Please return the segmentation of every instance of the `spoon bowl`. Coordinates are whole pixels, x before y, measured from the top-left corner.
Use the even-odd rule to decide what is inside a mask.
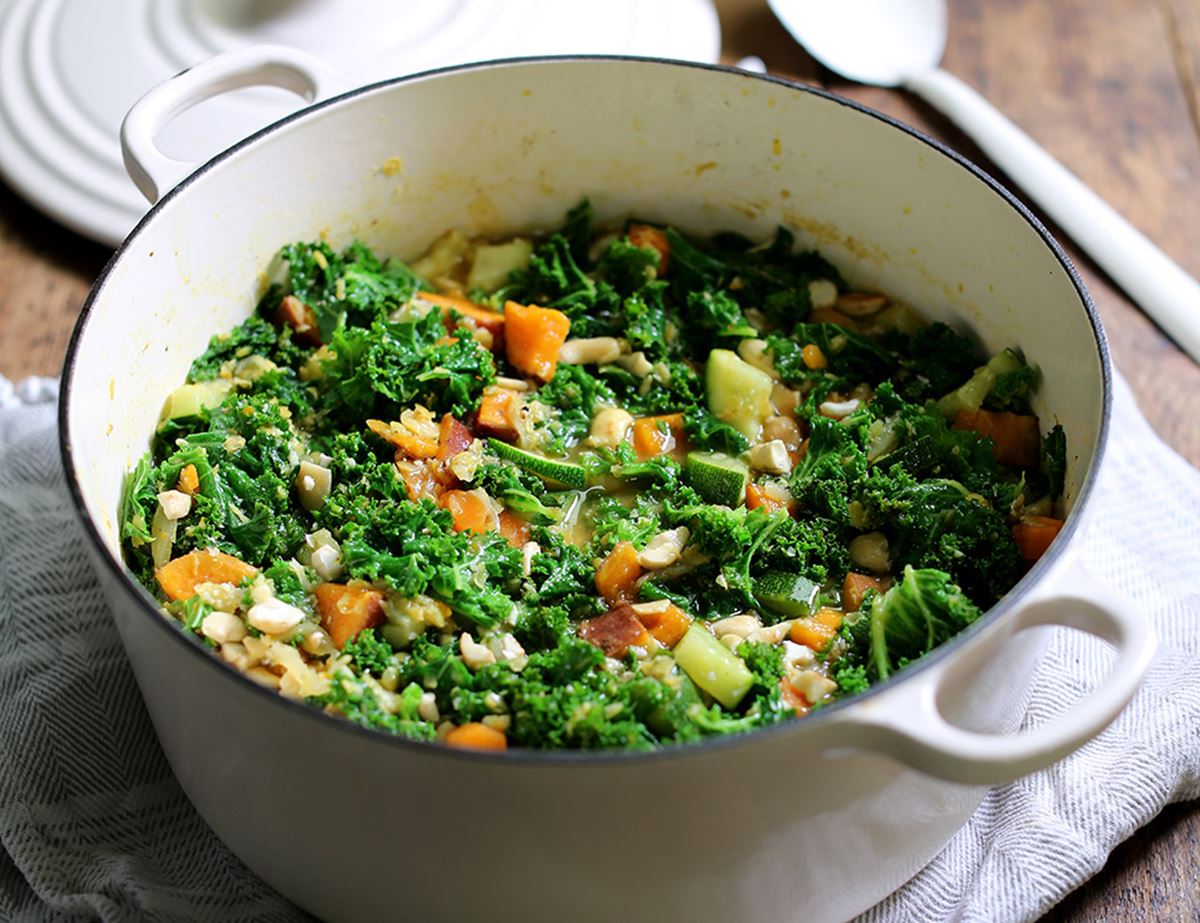
[[[841,0],[831,4],[826,0],[767,0],[774,14],[813,57],[830,70],[859,83],[888,87],[900,86],[910,77],[937,68],[944,52],[947,38],[947,13],[945,0]]]

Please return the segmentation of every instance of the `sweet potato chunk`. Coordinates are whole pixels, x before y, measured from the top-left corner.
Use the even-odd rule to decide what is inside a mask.
[[[381,592],[370,588],[333,583],[325,583],[317,586],[314,591],[322,625],[336,647],[340,649],[363,630],[376,627],[384,621]]]
[[[636,582],[643,572],[638,560],[638,552],[630,542],[622,542],[617,544],[597,569],[595,583],[598,594],[611,604],[627,600],[632,597]]]
[[[1063,520],[1051,517],[1035,516],[1013,525],[1011,532],[1024,560],[1031,564],[1037,561],[1046,551],[1063,526]]]
[[[500,534],[508,540],[512,546],[520,548],[529,540],[530,533],[529,524],[511,511],[504,509],[498,515],[498,525]]]
[[[660,279],[666,275],[669,267],[670,244],[666,235],[660,228],[644,224],[631,224],[628,230],[627,235],[630,242],[640,247],[655,249],[659,255],[659,259],[656,269],[657,275]]]
[[[231,555],[211,549],[194,550],[169,562],[156,571],[156,577],[164,593],[172,600],[185,600],[194,596],[198,585],[204,583],[228,583],[237,584],[257,573],[257,569]]]
[[[429,292],[422,292],[417,295],[418,299],[438,306],[442,311],[445,325],[448,332],[453,332],[460,324],[452,317],[452,313],[456,313],[474,322],[477,326],[487,330],[495,337],[502,332],[505,324],[504,314],[489,310],[464,298],[454,296],[434,294]]]
[[[454,728],[448,732],[444,740],[445,745],[453,748],[486,751],[503,751],[507,749],[507,738],[503,732],[478,722],[470,722]]]
[[[682,414],[678,413],[639,419],[633,424],[633,446],[640,460],[644,460],[668,453],[679,455],[686,453],[686,439]],[[678,448],[679,453],[673,452]]]
[[[863,599],[868,590],[873,589],[881,593],[885,592],[891,585],[891,579],[886,577],[882,578],[852,572],[848,572],[844,581],[842,596],[843,609],[847,612],[853,612],[861,608]]]
[[[558,360],[559,351],[566,339],[570,328],[570,320],[565,314],[555,309],[522,305],[516,302],[508,301],[505,307],[506,354],[509,362],[517,369],[544,382],[550,380],[554,375]]]
[[[468,448],[474,440],[471,432],[465,425],[450,414],[445,414],[440,422],[437,455],[438,460],[444,462]]]
[[[515,392],[496,388],[485,392],[482,398],[476,420],[476,427],[486,434],[505,441],[514,442],[518,437],[517,421],[518,407],[518,398]]]
[[[442,508],[449,510],[453,518],[453,527],[456,532],[469,531],[479,534],[487,532],[491,518],[491,512],[487,504],[478,491],[449,490],[442,494],[438,502]]]
[[[579,634],[581,638],[601,648],[607,656],[618,658],[623,657],[630,646],[644,647],[649,644],[650,634],[629,605],[623,605],[603,615],[582,621],[579,626]]]
[[[432,458],[438,455],[439,445],[437,441],[419,436],[401,424],[394,422],[389,424],[377,419],[366,420],[369,429],[383,440],[396,447],[403,456],[413,459],[421,459]]]
[[[836,636],[844,617],[842,611],[825,607],[818,610],[813,616],[796,620],[791,627],[790,638],[795,643],[805,645],[815,651],[823,651]]]
[[[636,610],[637,617],[652,636],[666,647],[673,648],[684,636],[692,620],[683,610],[673,604],[669,603],[662,607],[655,607],[649,611]]]
[[[981,436],[991,438],[993,456],[998,463],[1025,469],[1036,469],[1040,460],[1040,440],[1037,416],[1017,414],[1005,411],[997,412],[980,409],[975,411],[965,410],[959,412],[953,423],[953,429],[974,431]]]

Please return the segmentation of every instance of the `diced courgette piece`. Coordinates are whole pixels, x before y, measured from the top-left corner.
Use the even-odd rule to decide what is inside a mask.
[[[952,420],[962,411],[978,411],[1001,375],[1009,374],[1020,369],[1025,363],[1013,349],[1007,348],[994,356],[985,364],[977,368],[970,379],[958,388],[941,398],[938,403],[938,407],[947,419]]]
[[[706,366],[705,390],[709,410],[719,419],[733,426],[752,443],[758,440],[764,420],[773,413],[770,397],[775,382],[767,373],[750,365],[730,350],[717,349],[710,352]]]
[[[868,434],[867,459],[869,463],[873,463],[877,460],[887,456],[899,446],[899,436],[897,432],[896,417],[883,419],[876,419],[869,425]]]
[[[226,378],[182,385],[175,389],[168,397],[163,409],[163,420],[169,420],[197,416],[204,410],[217,408],[234,389],[234,383]]]
[[[754,596],[762,608],[785,618],[797,618],[810,616],[813,611],[813,603],[820,589],[816,583],[803,575],[781,572],[772,572],[755,579],[753,583]]]
[[[699,688],[706,692],[726,708],[734,709],[753,685],[753,675],[742,659],[727,648],[708,631],[700,626],[693,624],[672,652],[676,662]]]
[[[449,273],[465,258],[470,249],[470,242],[460,231],[452,230],[445,233],[434,242],[426,253],[410,265],[411,270],[423,279],[432,280]]]
[[[893,330],[902,334],[910,334],[921,328],[926,323],[916,311],[906,305],[893,302],[873,317],[871,327],[883,330]]]
[[[489,438],[488,443],[489,449],[503,460],[508,461],[540,477],[547,482],[569,488],[581,489],[586,486],[586,472],[582,466],[569,462],[549,458],[539,454],[523,450],[494,438]]]
[[[691,723],[686,718],[693,706],[703,708],[704,706],[696,686],[686,674],[682,673],[671,678],[678,681],[675,691],[674,700],[655,708],[646,718],[645,724],[655,733],[663,737],[674,737]]]
[[[743,502],[749,477],[748,468],[744,463],[728,455],[721,453],[692,452],[687,455],[685,466],[685,481],[697,491],[706,502],[735,507]]]
[[[478,289],[490,293],[507,283],[512,272],[524,269],[528,266],[533,247],[529,239],[517,238],[509,242],[493,245],[484,244],[476,247],[471,268],[467,278],[468,289]]]

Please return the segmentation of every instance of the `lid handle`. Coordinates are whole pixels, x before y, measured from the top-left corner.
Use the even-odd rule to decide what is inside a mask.
[[[252,86],[275,86],[294,92],[310,103],[345,92],[354,85],[351,81],[316,58],[300,50],[280,45],[256,45],[229,51],[197,64],[153,88],[135,103],[124,119],[120,134],[123,159],[127,172],[143,195],[153,204],[198,167],[198,163],[178,160],[164,154],[157,145],[156,138],[162,127],[179,114],[208,99],[226,92]]]

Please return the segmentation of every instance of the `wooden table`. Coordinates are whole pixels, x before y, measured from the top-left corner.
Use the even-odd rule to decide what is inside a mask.
[[[951,0],[951,29],[944,65],[984,94],[1192,273],[1200,277],[1200,4],[1195,0]],[[74,320],[91,282],[109,255],[106,249],[67,232],[40,215],[0,183],[0,372],[15,380],[30,374],[56,375]],[[1171,807],[1114,853],[1104,870],[1045,918],[1052,921],[1200,920],[1200,807],[1194,804]],[[1116,364],[1127,376],[1147,417],[1169,443],[1194,464],[1200,464],[1200,370],[1192,363],[1060,234],[1080,270],[1107,327]],[[719,0],[727,61],[757,53],[772,71],[834,90],[915,125],[950,144],[994,174],[1000,174],[961,133],[917,99],[900,92],[850,85],[822,69],[791,40],[761,0]]]

